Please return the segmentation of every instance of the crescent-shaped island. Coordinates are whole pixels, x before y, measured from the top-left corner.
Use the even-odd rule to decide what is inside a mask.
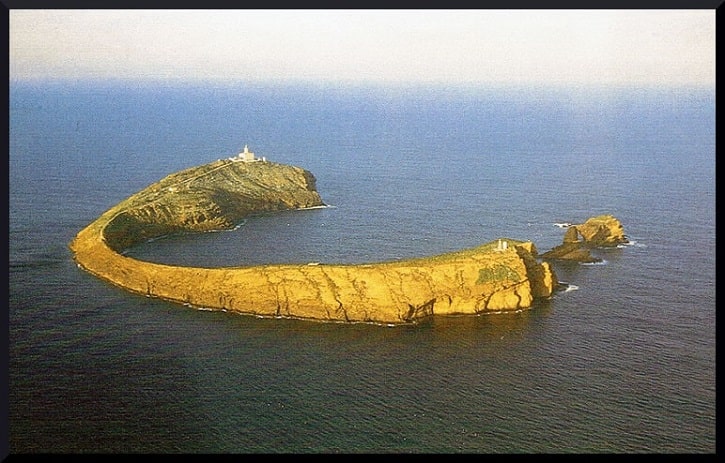
[[[298,318],[325,321],[395,324],[413,323],[431,315],[474,314],[530,308],[537,299],[550,297],[560,284],[549,263],[540,259],[532,242],[504,238],[470,249],[429,257],[365,264],[290,264],[213,268],[174,266],[138,260],[124,255],[126,249],[154,238],[178,232],[199,232],[232,229],[246,217],[267,212],[325,206],[316,188],[315,175],[304,169],[256,158],[245,145],[244,151],[237,156],[184,170],[168,176],[115,205],[78,233],[69,246],[79,267],[102,279],[135,293],[202,308],[223,310],[258,316]],[[567,250],[573,246],[570,235]]]

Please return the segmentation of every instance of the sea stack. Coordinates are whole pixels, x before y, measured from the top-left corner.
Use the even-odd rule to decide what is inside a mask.
[[[612,215],[600,215],[588,219],[583,224],[571,225],[565,233],[562,244],[540,255],[543,259],[566,260],[584,263],[590,263],[601,262],[600,258],[592,256],[591,249],[598,247],[615,247],[628,242],[621,222]]]

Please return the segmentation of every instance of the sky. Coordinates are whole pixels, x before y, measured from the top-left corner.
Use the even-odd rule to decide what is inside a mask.
[[[715,87],[715,10],[274,10],[9,10],[9,81],[40,79],[147,79],[151,80],[271,82],[290,81],[400,84],[535,85],[605,85],[666,86],[691,85]]]

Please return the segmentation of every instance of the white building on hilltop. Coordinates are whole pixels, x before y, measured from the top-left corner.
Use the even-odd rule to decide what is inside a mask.
[[[266,158],[262,157],[263,158],[256,158],[253,152],[249,151],[248,147],[246,144],[243,151],[239,153],[237,157],[229,158],[230,160],[234,161],[251,162],[255,162],[259,161],[266,162]]]
[[[255,157],[253,152],[248,151],[248,147],[245,143],[244,150],[238,154],[239,158],[244,161],[247,162],[255,161]]]

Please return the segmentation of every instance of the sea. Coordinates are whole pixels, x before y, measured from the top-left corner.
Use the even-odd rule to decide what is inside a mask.
[[[292,83],[256,83],[47,80],[9,82],[9,238],[8,387],[9,453],[218,454],[239,453],[520,453],[716,453],[716,364],[715,89],[690,87],[538,87]],[[561,243],[566,225],[610,213],[622,222],[629,244],[595,251],[599,264],[555,263],[553,267],[566,289],[524,311],[476,316],[433,316],[416,325],[347,324],[249,316],[186,306],[129,293],[79,269],[67,245],[79,231],[121,200],[174,172],[238,154],[244,146],[269,161],[301,166],[314,174],[325,208],[249,216],[233,231],[166,236],[128,250],[130,256],[149,261],[192,266],[240,266],[270,263],[360,263],[428,256],[476,246],[502,237],[533,242],[541,253]]]

